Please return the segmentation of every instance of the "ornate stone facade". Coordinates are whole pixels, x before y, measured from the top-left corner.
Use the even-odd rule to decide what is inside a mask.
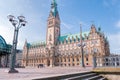
[[[43,42],[34,44],[28,43],[26,40],[25,42],[23,50],[23,54],[22,65],[25,66],[32,66],[36,67],[40,64],[42,64],[44,66],[81,66],[81,50],[78,44],[80,44],[80,33],[76,34],[72,34],[64,35],[61,36],[60,31],[60,21],[59,14],[57,9],[57,5],[55,0],[53,0],[52,5],[51,3],[51,8],[47,23],[47,27],[46,42]],[[93,55],[98,56],[106,56],[110,54],[109,49],[109,44],[106,37],[105,37],[104,33],[102,33],[100,28],[97,30],[94,24],[92,24],[90,30],[90,31],[82,33],[82,38],[84,46],[83,48],[84,58],[84,62],[85,66],[93,66]]]

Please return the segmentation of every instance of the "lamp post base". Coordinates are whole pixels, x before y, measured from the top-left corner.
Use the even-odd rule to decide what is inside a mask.
[[[12,69],[11,69],[7,72],[10,73],[18,73],[18,70]]]

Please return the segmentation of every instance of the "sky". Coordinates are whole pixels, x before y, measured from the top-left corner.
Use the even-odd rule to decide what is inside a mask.
[[[109,43],[110,45],[110,49],[111,53],[113,53],[120,54],[120,4],[120,0],[55,0],[57,1],[59,14],[61,21],[61,34],[66,34],[70,33],[75,34],[73,33],[78,33],[80,32],[79,28],[81,22],[82,23],[83,31],[89,31],[91,26],[91,24],[95,23],[96,28],[101,27],[102,30],[108,38]],[[50,11],[51,5],[51,1],[53,0],[0,0],[0,35],[5,39],[8,44],[12,44],[14,31],[14,27],[12,25],[9,21],[7,17],[10,14],[15,16],[16,17],[22,15],[26,17],[26,21],[28,22],[25,27],[20,28],[19,33],[18,40],[18,44],[17,48],[19,49],[23,49],[23,48],[25,41],[26,40],[31,43],[31,42],[44,41],[46,40],[46,35],[47,19]]]

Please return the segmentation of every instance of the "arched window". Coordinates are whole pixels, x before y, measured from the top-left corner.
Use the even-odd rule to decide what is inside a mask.
[[[77,61],[79,61],[79,58],[77,56]]]
[[[64,62],[66,62],[66,58],[65,57]]]
[[[70,62],[70,58],[68,58],[68,62]]]
[[[86,57],[86,61],[88,61],[88,57]]]
[[[73,61],[74,63],[74,59],[73,57]]]

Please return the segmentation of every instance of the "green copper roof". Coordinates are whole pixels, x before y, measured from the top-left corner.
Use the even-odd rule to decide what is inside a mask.
[[[75,40],[77,36],[80,40],[80,33],[76,33],[78,34],[70,34],[64,35],[59,37],[59,41],[62,42],[65,40],[68,40],[68,38],[72,39],[72,36]],[[89,34],[89,32],[84,32],[83,31],[82,36],[84,39],[85,35],[88,36]]]
[[[2,54],[4,54],[8,53],[6,54],[11,53],[11,48],[13,47],[9,44],[6,44],[6,42],[2,36],[0,36],[0,56]]]
[[[51,9],[53,16],[57,17],[56,16],[58,12],[57,9],[57,5],[56,0],[52,0]]]
[[[27,43],[28,48],[29,47],[35,47],[43,45],[46,45],[46,42],[44,41],[35,41],[37,42]]]
[[[6,48],[6,43],[3,37],[1,35],[0,37],[0,48]]]

